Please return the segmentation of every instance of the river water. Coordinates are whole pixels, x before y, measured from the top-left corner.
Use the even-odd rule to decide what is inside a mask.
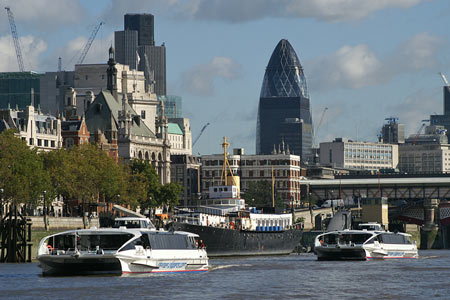
[[[211,271],[203,273],[150,274],[124,277],[112,276],[42,277],[38,263],[24,264],[0,264],[0,299],[164,299],[328,299],[429,299],[433,298],[450,299],[450,250],[429,250],[420,252],[420,259],[411,259],[376,261],[351,261],[337,262],[317,261],[313,254],[302,254],[298,255],[210,259]]]

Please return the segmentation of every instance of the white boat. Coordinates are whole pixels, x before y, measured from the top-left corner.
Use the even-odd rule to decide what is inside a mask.
[[[314,251],[317,256],[318,260],[355,260],[378,259],[407,258],[418,258],[418,252],[416,243],[411,242],[410,235],[404,233],[390,232],[383,230],[379,224],[373,223],[360,224],[360,230],[351,230],[333,231],[318,235],[315,239],[314,244]]]
[[[198,235],[190,233],[177,231],[169,232],[155,230],[148,219],[142,218],[118,218],[115,228],[98,228],[71,230],[45,237],[41,240],[38,250],[38,259],[44,275],[105,274],[114,274],[196,271],[208,271],[208,257],[205,249],[198,246]]]

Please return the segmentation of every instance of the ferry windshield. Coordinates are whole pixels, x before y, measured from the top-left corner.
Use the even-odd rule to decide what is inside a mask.
[[[361,233],[341,233],[339,234],[328,234],[323,236],[324,245],[325,244],[362,244],[372,236],[371,234]]]
[[[79,236],[78,245],[78,250],[94,250],[98,246],[104,250],[116,250],[120,248],[126,241],[130,240],[133,236],[132,234],[97,234],[93,235],[83,235]]]

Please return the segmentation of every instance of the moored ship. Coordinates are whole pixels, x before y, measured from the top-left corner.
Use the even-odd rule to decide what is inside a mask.
[[[292,220],[292,213],[284,211],[275,214],[275,208],[258,209],[246,207],[245,200],[240,198],[239,183],[239,178],[227,170],[229,166],[226,149],[228,145],[224,137],[224,160],[221,180],[225,185],[209,187],[208,196],[200,200],[196,207],[178,209],[174,216],[174,221],[170,224],[174,229],[198,234],[206,246],[209,257],[220,256],[259,255],[271,255],[290,254],[299,245],[302,232],[298,226],[294,226]]]

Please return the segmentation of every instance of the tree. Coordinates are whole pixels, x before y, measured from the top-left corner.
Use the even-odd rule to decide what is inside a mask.
[[[109,157],[106,153],[94,145],[86,144],[73,147],[68,150],[60,149],[46,155],[45,159],[46,167],[51,175],[51,181],[57,193],[65,196],[65,198],[73,198],[81,201],[81,206],[83,222],[86,226],[85,213],[86,204],[98,201],[100,195],[109,201],[114,201],[115,197],[124,189],[123,170],[121,166],[117,165],[113,159]]]
[[[22,204],[36,206],[41,201],[44,189],[50,189],[48,173],[45,172],[42,158],[37,153],[36,149],[30,149],[26,144],[26,142],[15,136],[15,129],[4,130],[0,135],[0,187],[3,191],[2,195],[3,201],[15,205]]]
[[[272,185],[270,181],[258,181],[254,182],[250,182],[249,186],[244,194],[244,198],[249,206],[262,207],[267,207],[273,205],[272,196]],[[275,207],[283,207],[283,202],[280,196],[275,192]]]
[[[160,183],[158,175],[155,169],[149,162],[140,160],[133,160],[129,163],[130,165],[131,174],[136,178],[132,179],[137,181],[136,176],[141,176],[139,180],[145,179],[146,198],[140,198],[140,205],[143,210],[159,206],[162,204],[160,193],[162,188],[162,184]]]
[[[160,191],[160,201],[165,204],[166,204],[170,207],[173,207],[179,204],[179,197],[182,191],[183,190],[181,185],[180,184],[171,182],[165,185],[163,185]]]

